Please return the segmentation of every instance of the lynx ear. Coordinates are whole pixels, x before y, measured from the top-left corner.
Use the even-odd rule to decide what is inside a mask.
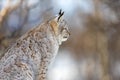
[[[61,9],[58,16],[57,16],[49,22],[51,27],[52,27],[53,30],[56,35],[58,35],[58,30],[60,22],[61,19],[64,13],[64,11],[63,13]]]
[[[57,34],[58,36],[58,30],[59,26],[56,20],[52,20],[51,22],[50,20],[50,25],[53,30],[56,36]]]

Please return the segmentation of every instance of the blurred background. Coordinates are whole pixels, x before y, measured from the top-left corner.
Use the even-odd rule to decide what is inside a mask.
[[[68,0],[0,0],[0,55],[4,54],[4,51],[5,53],[7,47],[11,46],[16,40],[17,39],[30,29],[43,22],[49,19],[58,13],[61,8],[65,13],[65,19],[66,19],[70,29],[71,35],[68,41],[63,43],[63,44],[60,48],[59,53],[51,66],[49,70],[48,79],[49,80],[120,80],[120,27],[120,0]]]

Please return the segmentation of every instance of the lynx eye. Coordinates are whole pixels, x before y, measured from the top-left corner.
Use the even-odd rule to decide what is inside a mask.
[[[62,41],[66,41],[67,40],[69,36],[67,34],[63,36]]]
[[[63,38],[68,38],[68,36],[64,36]]]

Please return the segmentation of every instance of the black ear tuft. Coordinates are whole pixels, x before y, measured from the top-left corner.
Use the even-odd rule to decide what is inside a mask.
[[[62,10],[60,9],[59,15],[60,15]]]
[[[64,11],[63,13],[61,9],[60,10],[58,20],[58,22],[62,15],[63,17],[64,13]]]

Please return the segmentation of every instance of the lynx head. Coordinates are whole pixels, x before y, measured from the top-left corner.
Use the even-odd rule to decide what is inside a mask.
[[[59,14],[51,20],[50,19],[49,23],[53,30],[58,41],[59,45],[64,41],[66,41],[68,38],[70,34],[67,23],[66,22],[63,18],[64,12],[63,12],[60,10]]]

